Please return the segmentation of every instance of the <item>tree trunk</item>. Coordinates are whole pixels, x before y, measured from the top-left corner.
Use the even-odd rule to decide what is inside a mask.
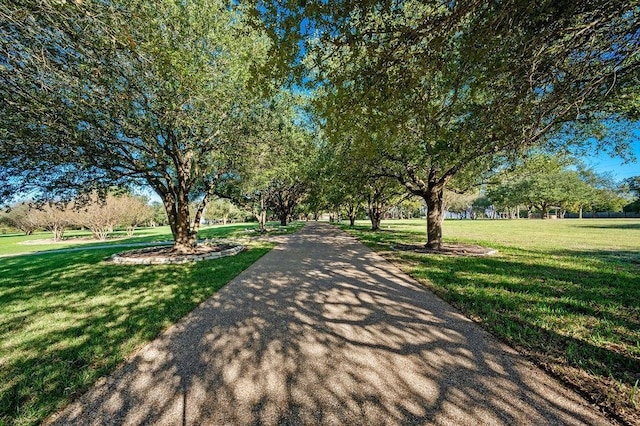
[[[582,206],[580,206],[579,211],[579,219],[583,219],[583,210]]]
[[[258,213],[255,215],[258,221],[259,227],[259,232],[261,233],[265,233],[266,231],[265,224],[266,226],[266,217],[265,202],[264,197],[265,196],[261,195],[260,202],[260,207]]]
[[[356,218],[358,209],[358,205],[354,203],[350,203],[352,204],[347,204],[347,208],[346,209],[350,224],[351,227],[353,227],[355,223]]]
[[[379,230],[380,226],[381,218],[382,214],[380,210],[376,206],[369,208],[369,215],[371,223],[371,231],[375,231]]]
[[[173,233],[174,241],[174,250],[175,250],[181,253],[192,253],[195,245],[195,239],[191,232],[188,220],[187,220],[186,224],[179,224],[176,228],[176,232]]]
[[[107,227],[97,227],[92,230],[92,231],[94,238],[98,239],[98,240],[102,241],[106,240],[107,237],[109,232],[109,228]]]
[[[543,204],[540,209],[541,211],[541,218],[544,219],[548,219],[548,206],[545,204]]]
[[[287,221],[288,215],[286,212],[284,212],[279,215],[280,224],[281,226],[285,226],[287,225]]]
[[[163,201],[174,240],[174,250],[181,253],[191,253],[196,243],[196,234],[192,233],[190,225],[190,218],[188,200],[187,198],[178,196],[177,202],[174,202],[175,197],[171,194],[166,194]]]
[[[425,247],[436,250],[440,249],[442,245],[442,232],[443,210],[443,203],[444,185],[434,182],[430,179],[428,186],[428,192],[424,198],[427,208],[427,242]]]
[[[64,230],[65,232],[64,226],[58,225],[52,225],[51,229],[53,236],[53,241],[57,242],[62,240],[64,235]]]
[[[266,226],[265,228],[266,220],[266,213],[264,210],[254,214],[254,216],[258,222],[259,226],[259,232],[261,233],[265,233],[266,231]]]

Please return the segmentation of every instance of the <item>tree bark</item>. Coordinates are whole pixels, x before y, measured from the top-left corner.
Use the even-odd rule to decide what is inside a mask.
[[[442,232],[443,210],[443,202],[444,186],[430,180],[428,184],[428,191],[423,198],[424,198],[427,208],[427,242],[425,246],[430,249],[439,250],[442,245]]]
[[[51,229],[53,236],[53,241],[57,242],[62,240],[64,235],[64,230],[65,232],[64,226],[58,225],[52,225]]]
[[[369,215],[371,223],[371,229],[372,231],[376,231],[380,229],[380,224],[381,220],[382,212],[377,206],[373,206],[369,208]]]
[[[261,211],[255,214],[254,215],[254,216],[258,222],[259,226],[259,232],[262,233],[266,232],[266,226],[265,228],[266,220],[266,213],[265,211]]]
[[[259,225],[259,232],[261,233],[265,233],[266,231],[265,227],[266,221],[266,216],[265,201],[264,196],[265,195],[261,194],[260,201],[260,209],[256,217],[258,219]]]
[[[349,218],[350,225],[352,228],[355,224],[358,208],[358,205],[354,203],[348,203],[346,207],[346,211]]]
[[[455,173],[457,169],[450,169],[439,178],[438,177],[439,170],[437,165],[432,165],[429,171],[427,183],[415,176],[412,169],[408,168],[412,182],[400,178],[400,182],[414,195],[422,197],[425,202],[427,209],[426,215],[427,219],[427,242],[424,247],[439,250],[442,246],[442,224],[444,217],[444,205],[443,201],[444,189],[447,183]],[[494,216],[498,213],[494,208],[492,213]]]
[[[548,206],[545,204],[544,204],[540,206],[541,214],[541,218],[544,219],[548,219]]]
[[[196,234],[192,233],[190,225],[190,220],[188,198],[179,194],[175,196],[172,194],[161,194],[174,240],[174,250],[181,253],[189,253],[193,251],[196,241]]]

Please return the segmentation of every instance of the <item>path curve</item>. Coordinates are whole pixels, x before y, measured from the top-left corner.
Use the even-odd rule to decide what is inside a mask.
[[[138,353],[131,360],[57,415],[51,424],[133,424],[187,425],[318,424],[336,425],[421,424],[459,425],[494,424],[578,424],[603,425],[609,422],[577,395],[551,378],[373,252],[343,232],[327,224],[310,223],[299,233],[282,237],[282,243]]]

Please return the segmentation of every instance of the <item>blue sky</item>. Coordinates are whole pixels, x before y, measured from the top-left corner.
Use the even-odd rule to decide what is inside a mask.
[[[625,163],[624,160],[618,157],[611,157],[610,155],[603,153],[596,154],[592,156],[583,158],[587,166],[602,174],[606,173],[611,175],[615,180],[619,181],[632,176],[640,175],[640,131],[636,131],[634,135],[633,139],[630,143],[630,148],[636,159],[635,163],[630,161]]]

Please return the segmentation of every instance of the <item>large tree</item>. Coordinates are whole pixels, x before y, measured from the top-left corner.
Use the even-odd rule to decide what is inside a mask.
[[[326,87],[323,115],[329,137],[338,140],[358,129],[364,136],[356,139],[377,155],[387,175],[395,178],[411,193],[423,198],[428,208],[427,246],[435,248],[441,246],[442,197],[446,186],[462,188],[483,177],[496,165],[530,147],[550,142],[565,143],[551,137],[561,131],[571,135],[593,131],[596,125],[634,117],[637,104],[640,37],[638,7],[631,2],[607,2],[601,1],[559,2],[549,0],[535,3],[518,1],[482,2],[469,1],[427,2],[414,0],[398,1],[327,2],[308,0],[302,8],[290,1],[289,13],[281,13],[269,21],[275,30],[281,25],[293,25],[298,10],[306,19],[299,20],[303,28],[310,28],[319,35],[307,46],[307,63],[317,83]]]
[[[0,203],[24,192],[43,198],[67,199],[96,190],[104,194],[111,185],[148,185],[161,197],[178,251],[189,251],[195,243],[201,215],[218,182],[231,168],[246,139],[252,134],[264,91],[254,72],[265,62],[268,40],[259,30],[247,23],[248,17],[240,6],[219,0],[159,1],[142,0],[105,2],[11,1],[2,0],[0,10],[0,96],[4,101],[0,117],[0,177],[5,184],[0,190]],[[189,202],[198,199],[194,218],[189,215]]]
[[[304,128],[292,122],[283,128],[279,129],[270,147],[271,155],[277,159],[267,174],[270,178],[267,201],[269,205],[277,216],[282,226],[286,225],[293,216],[298,205],[305,196],[308,190],[312,172],[311,168],[315,163],[315,157],[318,152],[313,136]]]
[[[378,230],[382,219],[389,210],[403,200],[404,191],[397,181],[384,175],[380,166],[379,159],[362,149],[366,144],[359,143],[355,139],[358,135],[356,131],[353,136],[345,133],[342,138],[333,141],[333,143],[325,148],[329,152],[326,158],[330,164],[325,167],[325,171],[328,175],[327,189],[326,193],[335,211],[345,211],[349,219],[351,227],[353,226],[359,210],[364,206],[371,223],[372,230]]]
[[[258,221],[261,233],[265,231],[265,223],[269,211],[275,214],[284,226],[292,215],[296,207],[306,192],[312,166],[317,152],[317,148],[312,134],[300,120],[300,110],[306,101],[304,97],[295,95],[288,91],[281,91],[265,105],[265,112],[261,117],[261,132],[253,137],[236,163],[234,169],[216,191],[218,196],[232,200],[235,204],[251,212]]]

